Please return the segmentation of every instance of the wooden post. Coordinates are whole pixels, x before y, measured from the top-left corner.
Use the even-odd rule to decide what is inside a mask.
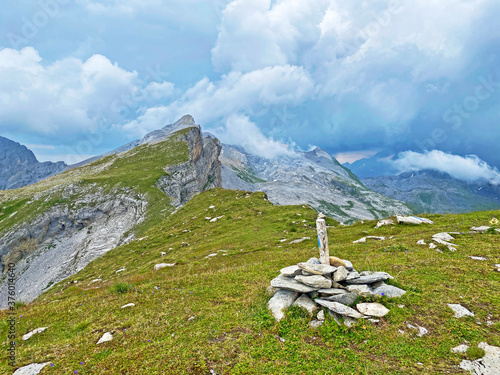
[[[324,220],[324,215],[320,213],[316,221],[318,238],[318,243],[320,255],[320,260],[322,264],[330,265],[329,253],[328,242],[327,232],[325,218]]]

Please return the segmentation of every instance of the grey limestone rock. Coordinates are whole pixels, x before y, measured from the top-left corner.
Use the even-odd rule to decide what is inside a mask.
[[[329,265],[321,264],[300,263],[299,262],[298,267],[307,272],[311,274],[320,275],[326,275],[331,274],[337,270],[337,268]]]
[[[481,342],[478,346],[479,348],[484,350],[486,354],[484,357],[473,361],[465,360],[462,361],[459,366],[463,370],[471,372],[476,375],[496,375],[499,373],[500,365],[500,348],[495,346],[489,345],[485,342]]]
[[[268,308],[277,321],[279,321],[284,318],[285,314],[285,310],[293,304],[297,297],[298,293],[292,291],[286,290],[278,290],[274,295],[269,301],[267,305]]]
[[[297,306],[307,311],[311,317],[318,309],[316,305],[307,294],[302,294],[293,304],[293,306]]]
[[[327,308],[337,314],[357,319],[361,318],[362,316],[359,312],[343,304],[336,302],[329,301],[320,299],[316,299],[315,302]]]
[[[372,284],[380,281],[384,281],[389,279],[393,277],[388,274],[389,273],[381,272],[374,272],[376,273],[369,274],[365,274],[361,273],[361,276],[358,278],[347,280],[345,281],[349,284]]]
[[[50,362],[47,362],[43,363],[35,363],[25,366],[19,368],[12,374],[15,375],[35,375],[39,374],[42,369],[46,366],[50,364]]]
[[[311,287],[319,289],[326,289],[331,288],[332,284],[332,281],[323,276],[317,275],[309,276],[299,275],[295,277],[295,280],[304,284]]]
[[[302,293],[307,293],[319,290],[321,288],[316,288],[308,286],[292,278],[287,277],[282,275],[280,275],[271,281],[271,286],[281,289],[285,289],[294,291]]]

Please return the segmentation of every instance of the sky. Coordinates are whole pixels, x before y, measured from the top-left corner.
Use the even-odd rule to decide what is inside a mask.
[[[271,156],[319,146],[345,163],[365,157],[399,155],[395,168],[399,171],[424,165],[453,171],[481,167],[493,173],[491,179],[496,181],[500,164],[500,27],[500,3],[496,0],[315,0],[4,0],[0,6],[0,135],[28,145],[40,160],[63,160],[70,164],[103,153],[173,122],[190,113],[204,130],[217,135],[223,142],[242,145],[249,151]],[[476,176],[472,170],[457,175]]]

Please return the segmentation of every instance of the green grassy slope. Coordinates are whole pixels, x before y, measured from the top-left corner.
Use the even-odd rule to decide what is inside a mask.
[[[140,229],[139,233],[153,225],[155,220],[166,215],[159,215],[158,207],[165,209],[169,202],[169,198],[154,185],[165,174],[164,167],[181,163],[189,160],[189,151],[187,143],[180,138],[191,128],[187,128],[176,133],[165,141],[150,145],[143,145],[121,154],[117,154],[105,157],[81,167],[70,170],[32,185],[13,190],[0,191],[0,234],[20,223],[28,222],[40,214],[57,205],[65,205],[75,209],[74,203],[80,195],[98,192],[99,194],[127,192],[131,190],[137,194],[145,196],[150,206],[149,217],[154,222],[146,221]],[[63,195],[64,189],[70,185],[75,185],[75,194],[69,197]]]
[[[219,374],[384,374],[458,373],[456,366],[466,355],[452,354],[449,349],[466,341],[474,345],[481,341],[500,346],[499,305],[500,274],[492,266],[500,261],[500,234],[473,235],[466,232],[473,225],[486,225],[499,211],[454,215],[429,215],[437,224],[430,226],[403,225],[373,229],[375,222],[358,223],[347,227],[333,225],[329,230],[330,253],[353,262],[356,269],[386,271],[395,276],[395,284],[409,291],[402,299],[381,301],[392,311],[376,327],[362,320],[352,329],[343,328],[330,319],[316,331],[308,327],[309,318],[299,310],[291,309],[287,318],[277,324],[266,308],[266,287],[282,268],[318,255],[315,226],[316,212],[305,206],[272,206],[262,194],[214,189],[198,195],[176,213],[149,229],[142,239],[113,250],[91,263],[78,274],[54,286],[30,305],[21,307],[17,312],[19,337],[35,328],[49,326],[48,330],[25,341],[18,340],[18,366],[36,362],[52,362],[53,366],[44,368],[42,374],[155,374],[207,374],[211,368]],[[458,251],[440,253],[415,244],[420,238],[428,241],[433,234],[443,231],[463,231],[457,238]],[[460,303],[475,312],[475,318],[455,319],[446,303]],[[396,236],[391,241],[352,245],[352,241],[367,235]],[[1,351],[7,352],[7,321],[4,313],[0,321]],[[406,321],[429,329],[429,335],[420,337],[406,327]],[[107,330],[114,333],[113,341],[100,345],[95,343]],[[153,271],[155,263],[177,263],[176,267]],[[0,361],[0,373],[12,373],[5,361]],[[312,238],[299,244],[289,245],[289,241],[307,236]],[[483,262],[470,259],[469,255],[484,256],[489,259]],[[495,324],[487,326],[485,321],[488,314]],[[212,224],[205,218],[223,216]],[[132,302],[136,307],[124,309],[119,307]],[[217,256],[205,258],[221,249]]]

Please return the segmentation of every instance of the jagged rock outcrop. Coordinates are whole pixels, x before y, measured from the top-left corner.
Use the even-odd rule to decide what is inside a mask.
[[[253,191],[264,191],[274,204],[285,205],[308,204],[315,209],[324,213],[333,218],[342,222],[350,222],[363,219],[378,219],[398,214],[408,214],[412,212],[405,203],[390,199],[367,188],[346,168],[326,152],[318,148],[308,152],[293,152],[270,159],[250,154],[235,146],[223,145],[220,159],[222,163],[222,184],[223,188]]]
[[[161,178],[157,184],[159,188],[172,198],[172,206],[178,207],[184,204],[188,201],[196,194],[211,188],[222,186],[221,167],[219,157],[221,150],[221,145],[218,139],[207,136],[202,138],[200,126],[192,127],[183,137],[190,147],[190,159],[188,162],[172,166],[166,168],[167,176]]]
[[[189,150],[188,160],[175,165],[168,165],[163,169],[168,173],[157,181],[157,187],[171,197],[170,210],[185,203],[196,194],[209,188],[221,186],[221,166],[218,158],[221,150],[219,141],[208,136],[203,138],[200,128],[191,116],[186,116],[177,122],[147,135],[135,144],[142,154],[138,157],[136,149],[125,147],[103,159],[72,170],[60,176],[47,187],[43,185],[30,187],[29,191],[36,191],[31,196],[23,190],[18,193],[29,196],[29,200],[25,205],[34,205],[39,209],[44,206],[43,202],[53,202],[28,220],[19,221],[0,234],[0,253],[3,272],[7,263],[16,263],[16,292],[18,301],[30,302],[52,285],[80,271],[91,261],[101,256],[110,250],[134,238],[133,230],[147,218],[149,206],[148,194],[136,189],[135,184],[125,187],[122,181],[110,186],[107,178],[101,179],[102,183],[89,183],[84,179],[113,170],[113,162],[136,157],[146,158],[153,153],[158,152],[158,148],[152,146],[150,152],[148,146],[166,142],[163,150],[169,150],[170,138],[175,136],[175,144],[186,142]],[[7,307],[6,288],[4,279],[0,285],[0,308]],[[17,219],[14,212],[6,221]],[[77,176],[71,180],[67,173]]]
[[[0,136],[0,190],[14,189],[35,183],[41,180],[65,170],[67,166],[64,162],[59,162],[55,163],[49,162],[39,163],[32,151],[25,146]]]

